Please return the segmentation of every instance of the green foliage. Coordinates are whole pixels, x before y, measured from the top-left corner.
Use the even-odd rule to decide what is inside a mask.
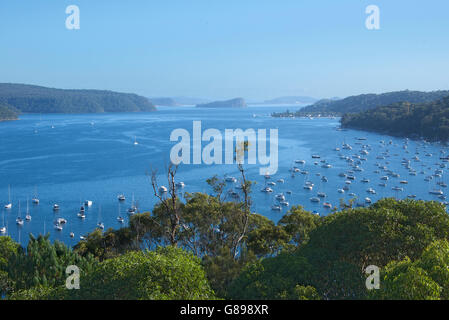
[[[347,114],[342,117],[341,121],[342,127],[354,128],[379,132],[385,132],[394,135],[417,137],[422,137],[429,140],[437,141],[447,141],[449,138],[449,96],[440,100],[426,103],[411,104],[409,103],[398,103],[355,114]]]
[[[40,285],[27,289],[23,289],[13,293],[7,298],[10,300],[61,300],[65,298],[67,293],[67,289],[63,286],[55,287]]]
[[[79,266],[82,276],[91,271],[96,262],[92,256],[82,257],[65,246],[62,242],[56,241],[52,244],[49,239],[49,233],[45,236],[40,235],[36,238],[31,234],[26,251],[20,248],[17,253],[11,255],[8,261],[7,271],[9,278],[14,280],[14,291],[29,289],[36,286],[51,287],[57,287],[65,284],[66,276],[66,268],[71,265]]]
[[[407,257],[400,261],[394,261],[388,264],[382,272],[381,277],[381,289],[372,291],[371,298],[376,299],[401,300],[436,300],[443,299],[447,300],[449,296],[449,242],[446,240],[440,240],[432,243],[424,250],[420,258],[414,261]]]
[[[305,243],[309,240],[309,236],[310,232],[316,228],[319,224],[321,220],[319,216],[304,210],[304,208],[300,206],[293,206],[286,215],[281,218],[278,225],[282,226],[286,233],[289,234],[296,245],[301,245]]]
[[[368,265],[375,265],[381,268],[393,261],[397,261],[409,257],[413,260],[420,258],[424,252],[428,266],[432,266],[432,271],[427,271],[429,279],[439,279],[442,284],[444,295],[447,289],[445,269],[446,257],[442,254],[446,247],[440,245],[443,249],[426,249],[432,242],[449,238],[449,218],[443,206],[436,202],[413,201],[411,200],[399,201],[392,199],[383,199],[368,208],[350,209],[335,213],[321,219],[316,227],[311,230],[309,235],[310,239],[304,244],[300,245],[295,252],[281,254],[276,257],[262,260],[247,268],[232,284],[231,297],[236,299],[245,298],[267,299],[292,298],[296,285],[314,287],[323,299],[363,299],[367,297],[367,291],[365,287],[365,275],[363,271]],[[426,269],[422,262],[416,268]]]
[[[0,121],[9,120],[14,120],[18,119],[18,111],[10,106],[0,103]]]
[[[26,113],[89,113],[112,112],[127,112],[154,111],[155,107],[148,99],[134,94],[119,93],[110,91],[90,90],[70,90],[56,89],[37,86],[18,84],[5,84],[0,84],[0,104],[7,104],[13,106],[20,111]]]
[[[84,257],[91,255],[102,261],[109,258],[115,257],[130,250],[134,250],[139,247],[135,245],[134,238],[135,234],[131,228],[122,228],[117,230],[109,229],[104,232],[101,229],[97,229],[87,235],[86,239],[79,242],[74,248],[74,252]]]
[[[449,96],[449,91],[441,91],[425,92],[405,90],[380,94],[365,94],[353,96],[338,100],[333,100],[329,99],[325,100],[321,100],[310,106],[301,109],[292,115],[297,116],[303,116],[311,114],[334,115],[342,115],[348,113],[357,113],[373,109],[378,107],[406,101],[412,103],[424,103],[434,101]],[[284,114],[274,114],[274,116],[281,116]]]
[[[145,299],[158,300],[175,299],[198,300],[214,298],[214,294],[209,285],[199,259],[191,254],[178,248],[167,247],[160,248],[155,251],[142,251],[130,252],[113,259],[108,259],[99,264],[94,270],[81,279],[80,290],[70,290],[70,298],[77,299],[131,299],[136,300]]]
[[[241,274],[230,286],[229,292],[232,299],[298,299],[295,289],[297,285],[308,283],[313,271],[311,266],[305,258],[297,256],[291,253],[282,253],[275,258],[270,258],[259,260],[247,266]]]

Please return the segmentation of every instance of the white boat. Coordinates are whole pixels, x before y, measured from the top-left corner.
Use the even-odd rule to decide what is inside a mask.
[[[11,199],[11,195],[10,186],[8,186],[8,202],[5,206],[6,209],[11,209],[12,207]]]
[[[310,201],[315,203],[319,203],[320,201],[321,200],[317,197],[314,197],[310,198]]]
[[[0,232],[1,234],[5,234],[7,229],[5,228],[7,227],[2,227],[1,229],[0,227]]]
[[[318,192],[317,195],[318,197],[323,198],[327,197],[326,193],[322,192]]]
[[[121,201],[125,201],[126,199],[125,195],[123,194],[121,194],[117,196],[118,200]]]
[[[29,204],[27,199],[27,209],[25,219],[27,221],[31,221],[32,218],[29,212]]]
[[[33,204],[38,205],[40,201],[37,195],[37,190],[35,187],[35,193],[33,198],[32,201]]]
[[[120,223],[124,223],[124,218],[120,216],[118,218],[117,216],[117,221]]]
[[[329,209],[333,207],[332,206],[330,203],[326,202],[323,204],[323,208],[324,207]]]
[[[160,188],[159,186],[159,191],[160,193],[164,193],[168,192],[168,190],[165,186],[161,186]]]
[[[185,183],[183,182],[180,182],[176,183],[176,186],[179,188],[184,188],[185,187]]]
[[[365,178],[360,181],[364,183],[368,183],[371,181],[369,179]]]
[[[135,204],[134,198],[134,194],[133,192],[132,198],[132,202],[131,206],[128,210],[128,212],[127,210],[128,214],[132,215],[136,213],[137,212],[137,208]]]
[[[339,192],[337,193],[345,193],[345,190],[341,189],[336,190]]]
[[[93,201],[89,200],[86,200],[84,203],[85,206],[89,207],[93,205]]]
[[[307,162],[304,160],[295,160],[295,163],[304,164]]]
[[[58,222],[56,223],[60,225],[68,223],[67,222],[67,220],[63,218],[59,218],[55,221]]]
[[[232,182],[233,183],[237,182],[237,179],[234,177],[226,177],[225,180],[227,182]]]
[[[80,240],[86,240],[86,237],[84,236],[80,236]]]
[[[313,191],[311,190],[313,190],[313,186],[311,185],[305,185],[303,188],[307,190]]]
[[[285,196],[282,194],[278,194],[274,197],[278,200],[283,201],[285,200]]]
[[[135,135],[134,145],[138,145],[140,143],[138,143]]]
[[[444,194],[442,190],[432,190],[428,192],[431,194],[436,195],[442,195]]]
[[[274,211],[282,211],[282,210],[281,206],[277,205],[274,205],[270,208]]]
[[[22,226],[24,224],[24,220],[21,218],[20,213],[20,202],[19,200],[18,207],[18,218],[17,216],[16,221],[17,225]]]
[[[283,207],[284,206],[288,207],[289,206],[289,202],[285,201],[281,201],[280,203]]]
[[[97,227],[101,229],[104,229],[104,225],[102,221],[101,223],[101,206],[99,207],[98,216],[98,220]]]
[[[365,202],[368,203],[372,203],[372,200],[371,199],[367,197],[366,199],[365,197]]]
[[[273,192],[273,189],[269,188],[270,187],[266,187],[260,191],[262,192],[269,193]]]
[[[80,218],[83,219],[85,219],[86,216],[84,212],[80,212],[76,215]]]
[[[75,237],[73,236],[75,236],[73,232],[70,232],[70,237],[73,238]]]
[[[62,231],[63,229],[62,225],[56,224],[55,225],[55,229],[58,231]]]
[[[53,206],[53,210],[56,211],[60,209],[60,206],[58,204],[54,204]]]

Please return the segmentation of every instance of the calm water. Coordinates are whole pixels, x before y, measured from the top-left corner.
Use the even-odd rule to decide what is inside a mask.
[[[150,210],[156,201],[147,174],[153,168],[159,168],[162,185],[167,183],[163,180],[163,173],[169,159],[169,152],[174,143],[169,141],[170,132],[177,127],[192,131],[192,120],[201,120],[203,129],[216,128],[223,132],[227,128],[250,128],[279,129],[279,171],[272,179],[276,184],[271,195],[260,192],[266,182],[263,176],[258,175],[258,166],[248,166],[248,179],[257,181],[253,194],[254,210],[276,221],[286,212],[286,207],[282,212],[272,211],[276,194],[292,190],[292,195],[285,194],[290,205],[301,204],[307,209],[326,215],[331,211],[322,207],[325,201],[337,206],[340,199],[351,199],[350,193],[356,193],[362,201],[369,196],[373,202],[382,197],[393,196],[404,198],[413,193],[419,198],[443,201],[428,192],[436,187],[436,182],[445,181],[445,175],[427,182],[423,179],[441,167],[440,152],[444,148],[437,144],[433,145],[410,141],[408,145],[408,154],[403,147],[404,139],[356,131],[337,131],[338,119],[274,119],[268,116],[272,111],[286,109],[271,107],[252,107],[240,110],[200,110],[188,107],[162,108],[156,113],[65,115],[22,115],[20,121],[0,123],[0,201],[3,207],[8,199],[8,185],[10,185],[13,208],[9,210],[2,209],[1,226],[4,218],[10,236],[22,243],[28,242],[28,233],[50,232],[52,239],[58,239],[72,245],[79,241],[80,236],[93,230],[101,219],[106,228],[118,228],[122,226],[116,219],[120,210],[128,223],[127,209],[130,205],[133,193],[141,211]],[[204,180],[216,174],[239,176],[235,165],[208,166],[204,165],[182,165],[178,171],[177,180],[186,182],[185,191],[211,192]],[[339,177],[339,173],[350,171],[349,162],[340,158],[341,154],[348,156],[359,155],[367,160],[354,159],[364,171],[354,173],[356,179],[342,195],[337,190],[345,186],[345,178]],[[16,225],[19,200],[21,204],[21,217],[25,216],[26,202],[34,196],[35,188],[40,199],[39,206],[29,204],[32,221],[24,223],[22,227]],[[391,170],[399,174],[399,178],[390,177],[386,187],[379,186],[381,176],[386,176],[386,172],[374,173],[378,168],[375,163],[387,166]],[[95,204],[87,210],[86,219],[82,220],[77,217],[81,201],[92,200]],[[54,222],[59,216],[69,220],[62,231],[54,230]],[[403,158],[411,159],[410,166],[416,170],[417,176],[409,176],[409,170],[401,164]],[[325,192],[328,196],[319,203],[310,202],[310,197],[316,197],[318,191]],[[301,170],[308,171],[308,176],[297,172],[294,178],[289,170],[295,165]],[[119,208],[117,196],[123,192],[128,199]],[[337,145],[340,149],[343,142],[350,144],[354,149],[335,151]],[[306,180],[315,184],[313,191],[303,189]],[[369,155],[359,154],[363,145],[370,145]],[[54,213],[51,206],[57,202],[61,207],[60,212]],[[322,168],[322,159],[331,164],[332,168]],[[323,183],[317,173],[327,176],[329,182]],[[418,149],[420,161],[411,160]],[[307,160],[305,165],[293,163],[298,159]],[[401,186],[405,191],[392,191],[393,186]],[[369,194],[365,191],[370,187],[376,190],[376,194]],[[376,159],[380,154],[387,151],[385,159]],[[400,180],[408,180],[408,185],[399,185]],[[312,159],[312,154],[319,154],[321,159]],[[360,182],[364,177],[370,179],[369,183]],[[358,141],[357,137],[367,137],[366,141]],[[286,179],[284,183],[275,182],[280,178]],[[69,233],[74,231],[75,237],[71,239]],[[135,136],[139,144],[134,146]],[[386,146],[381,144],[380,140],[385,140]]]

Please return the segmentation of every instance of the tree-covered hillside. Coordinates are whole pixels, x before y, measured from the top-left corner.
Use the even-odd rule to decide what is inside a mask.
[[[18,118],[18,111],[11,107],[0,103],[0,121],[13,120],[17,120]]]
[[[303,113],[315,113],[319,112],[340,114],[361,112],[381,106],[389,105],[394,103],[403,102],[418,103],[429,102],[441,99],[444,97],[449,96],[449,91],[441,91],[425,92],[404,90],[406,91],[401,91],[378,94],[364,94],[355,96],[351,96],[344,99],[333,101],[335,100],[322,100],[310,106],[305,107],[298,112]]]
[[[0,84],[0,103],[11,105],[23,113],[91,113],[114,112],[145,112],[157,110],[147,98],[134,94],[111,92],[113,91],[91,90],[74,90],[56,89],[30,85],[16,84]]]
[[[422,137],[429,140],[438,141],[449,141],[449,96],[440,100],[428,103],[415,104],[405,103],[397,103],[392,105],[380,107],[360,113],[344,115],[341,120],[342,127],[359,129],[387,133],[395,135],[414,137]]]

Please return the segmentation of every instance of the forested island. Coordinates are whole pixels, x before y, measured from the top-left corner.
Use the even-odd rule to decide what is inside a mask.
[[[92,113],[115,112],[141,112],[156,111],[155,107],[147,98],[133,94],[99,90],[79,90],[57,89],[31,85],[2,83],[0,86],[0,104],[5,104],[11,106],[22,113]]]
[[[248,106],[243,98],[236,98],[234,99],[223,101],[217,101],[209,103],[200,104],[196,105],[196,107],[201,108],[243,108]]]
[[[426,92],[405,90],[380,94],[365,94],[353,96],[338,100],[330,99],[324,99],[319,101],[312,105],[303,108],[295,112],[285,113],[275,113],[271,116],[278,117],[292,117],[325,116],[341,116],[347,113],[354,113],[361,112],[383,106],[405,101],[412,103],[421,103],[434,101],[449,96],[449,91],[441,91]]]
[[[196,300],[223,298],[228,299],[284,299],[307,300],[380,299],[449,299],[449,217],[444,206],[437,202],[385,199],[365,208],[352,208],[352,202],[340,204],[340,208],[324,218],[295,205],[275,224],[271,220],[252,211],[250,196],[251,182],[242,183],[245,199],[237,201],[226,200],[225,181],[215,177],[208,180],[214,194],[201,193],[185,194],[185,201],[180,201],[174,188],[166,199],[162,196],[151,212],[138,213],[130,217],[129,226],[105,231],[98,229],[91,233],[71,250],[59,241],[51,243],[47,235],[31,236],[27,248],[23,248],[7,236],[0,237],[0,293],[7,299],[31,300],[36,299],[173,299]],[[79,290],[66,290],[66,269],[67,265],[77,265],[81,270]],[[372,265],[380,268],[380,289],[367,290],[365,269]]]
[[[392,135],[409,137],[414,138],[422,138],[432,141],[440,141],[447,142],[449,139],[449,97],[444,98],[436,101],[425,103],[415,103],[403,102],[377,108],[363,112],[354,114],[350,113],[344,115],[341,119],[341,126],[344,128],[353,128],[384,133]]]

